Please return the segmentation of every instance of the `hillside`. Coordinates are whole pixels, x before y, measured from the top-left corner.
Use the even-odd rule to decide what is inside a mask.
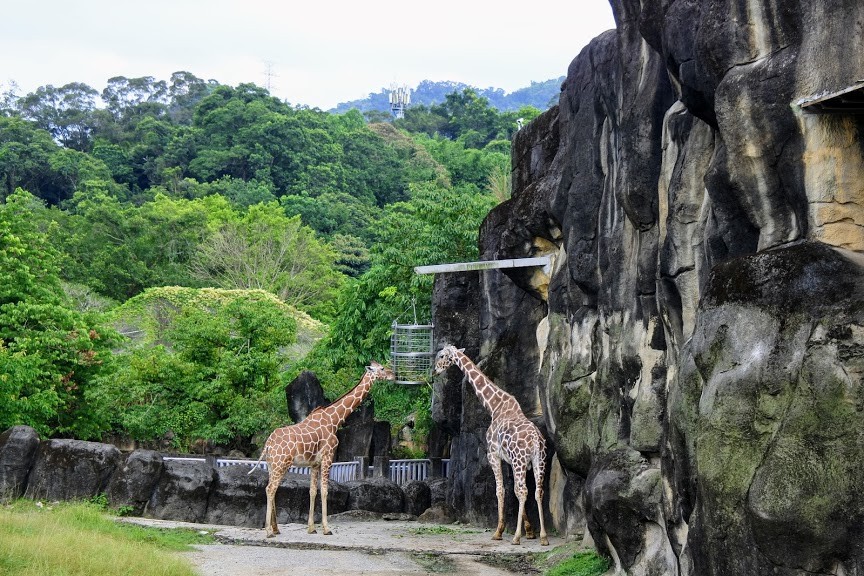
[[[429,106],[442,103],[446,95],[455,92],[460,92],[467,88],[472,88],[479,96],[488,100],[490,106],[501,111],[509,111],[516,110],[523,106],[532,106],[542,111],[556,103],[564,77],[540,82],[532,82],[530,86],[508,93],[502,89],[491,87],[483,89],[459,82],[447,81],[434,82],[429,80],[422,81],[415,87],[411,88],[411,105],[422,105]],[[367,98],[341,103],[328,112],[343,113],[353,109],[363,112],[375,110],[389,113],[389,88],[382,88],[378,93],[370,93]]]

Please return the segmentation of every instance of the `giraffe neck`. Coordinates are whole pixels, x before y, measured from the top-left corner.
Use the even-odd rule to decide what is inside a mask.
[[[464,353],[457,351],[455,358],[457,364],[462,370],[469,380],[474,388],[476,395],[488,412],[494,416],[498,412],[507,404],[506,399],[511,396],[498,387],[487,377],[480,370]]]
[[[371,388],[373,377],[369,372],[366,372],[357,385],[324,409],[331,416],[331,420],[337,427],[341,425],[354,410],[358,406],[362,403]]]

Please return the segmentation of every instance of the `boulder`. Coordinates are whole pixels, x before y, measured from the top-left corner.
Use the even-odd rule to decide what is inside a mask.
[[[267,473],[259,468],[255,468],[251,475],[249,467],[236,465],[217,468],[214,480],[210,492],[205,518],[205,522],[214,524],[258,528],[264,526],[266,507],[266,487],[268,479]]]
[[[432,501],[431,494],[431,490],[428,483],[424,481],[411,481],[403,487],[405,507],[405,512],[414,516],[419,516],[431,506]]]
[[[63,500],[79,500],[92,498],[105,491],[110,478],[122,460],[120,451],[112,445],[75,440],[53,439],[42,442],[28,480],[25,496],[32,499]]]
[[[348,508],[355,510],[365,510],[380,513],[401,513],[405,508],[405,494],[400,486],[386,478],[375,478],[370,480],[350,482],[346,483],[349,491]]]
[[[205,522],[210,491],[215,479],[216,473],[211,464],[205,461],[188,459],[189,460],[164,460],[163,471],[146,507],[145,516],[159,519],[192,522]]]
[[[152,495],[163,469],[163,462],[161,454],[155,451],[139,449],[130,453],[124,458],[111,477],[106,492],[109,504],[114,508],[120,508],[129,507],[133,515],[141,515]]]
[[[27,486],[27,477],[34,463],[39,441],[38,435],[34,429],[28,426],[13,426],[0,435],[0,500],[18,498],[24,494]]]
[[[288,407],[289,416],[294,423],[300,423],[311,411],[320,406],[325,406],[329,404],[324,395],[323,390],[317,377],[312,371],[304,370],[290,383],[285,387],[285,391]]]
[[[418,522],[436,524],[450,524],[459,519],[459,513],[447,504],[442,502],[433,505],[422,513],[417,519]]]

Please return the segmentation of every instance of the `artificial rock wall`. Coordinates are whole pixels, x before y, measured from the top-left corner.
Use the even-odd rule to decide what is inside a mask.
[[[437,339],[462,346],[497,384],[515,395],[526,413],[545,429],[554,450],[547,487],[549,513],[559,533],[583,533],[629,575],[864,574],[864,333],[864,116],[809,114],[799,105],[806,99],[840,90],[864,78],[864,4],[857,0],[815,2],[764,0],[611,0],[618,28],[594,39],[572,62],[557,105],[515,135],[513,150],[513,195],[489,214],[481,229],[480,248],[483,260],[553,255],[553,266],[438,276],[433,305]],[[494,522],[494,486],[486,459],[483,432],[489,421],[466,382],[452,371],[435,382],[434,418],[453,436],[449,502],[471,521]]]

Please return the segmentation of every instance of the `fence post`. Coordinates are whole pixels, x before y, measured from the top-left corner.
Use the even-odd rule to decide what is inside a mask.
[[[381,477],[389,479],[390,477],[390,467],[389,458],[385,456],[375,456],[373,463],[373,478],[381,478]]]
[[[354,458],[357,463],[357,469],[356,480],[363,480],[367,478],[368,472],[367,457],[359,456]]]

